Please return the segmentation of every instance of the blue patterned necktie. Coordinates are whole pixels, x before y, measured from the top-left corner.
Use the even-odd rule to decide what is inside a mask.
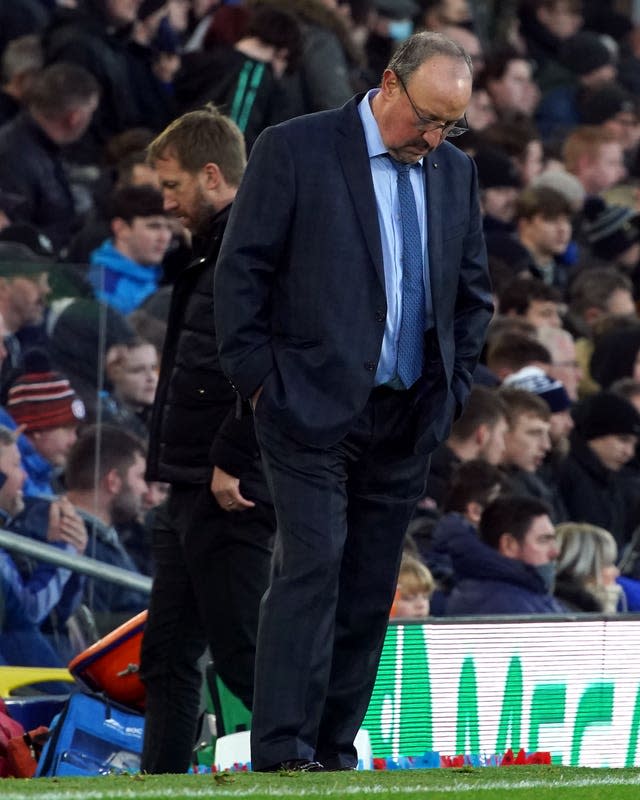
[[[397,182],[402,231],[402,314],[398,347],[397,373],[405,388],[411,387],[422,373],[424,352],[424,336],[426,317],[426,301],[424,283],[424,257],[415,199],[410,180],[411,164],[407,164],[390,159],[398,174]]]

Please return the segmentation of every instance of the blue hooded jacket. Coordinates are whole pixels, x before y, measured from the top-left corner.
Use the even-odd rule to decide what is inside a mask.
[[[97,298],[126,315],[138,308],[144,300],[157,290],[162,271],[158,265],[140,265],[120,253],[114,246],[112,240],[106,240],[100,247],[91,252],[90,259],[89,280]]]
[[[455,585],[446,603],[446,616],[509,614],[567,614],[566,609],[547,591],[542,578],[533,567],[519,560],[506,557],[481,541],[473,529],[460,526],[452,529],[448,545],[455,576]]]

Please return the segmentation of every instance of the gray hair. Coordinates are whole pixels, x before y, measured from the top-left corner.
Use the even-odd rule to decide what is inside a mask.
[[[467,65],[471,76],[473,76],[473,62],[465,49],[448,37],[441,33],[430,31],[423,31],[413,35],[404,41],[393,54],[387,66],[391,70],[403,81],[408,81],[412,74],[426,61],[438,56],[445,56],[449,58],[463,60]]]
[[[1,68],[3,81],[8,82],[15,77],[30,72],[35,72],[43,68],[44,58],[40,38],[37,34],[29,34],[12,39],[7,45],[2,55]]]
[[[567,573],[581,584],[589,588],[597,586],[601,583],[601,573],[603,568],[614,565],[617,558],[617,546],[613,535],[604,528],[587,523],[568,522],[558,525],[556,529],[559,551],[556,570],[558,577],[563,573]]]

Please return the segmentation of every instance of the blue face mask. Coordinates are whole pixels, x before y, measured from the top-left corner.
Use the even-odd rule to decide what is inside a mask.
[[[389,22],[388,27],[388,34],[391,39],[395,41],[402,41],[408,38],[412,35],[414,26],[412,21],[408,18],[403,20],[394,20]]]
[[[556,562],[554,561],[547,562],[549,563],[534,566],[534,568],[542,580],[547,593],[552,595],[555,587],[556,571]]]

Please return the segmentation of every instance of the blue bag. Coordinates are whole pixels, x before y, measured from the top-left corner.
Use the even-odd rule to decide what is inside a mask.
[[[67,776],[131,773],[139,771],[144,729],[144,717],[111,701],[100,695],[78,692],[70,696],[63,709],[52,721],[50,728],[51,736],[44,748],[39,760],[36,777]]]

